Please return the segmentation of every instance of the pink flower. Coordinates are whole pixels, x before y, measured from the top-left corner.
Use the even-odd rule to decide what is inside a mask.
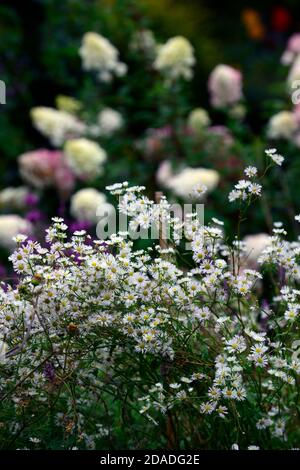
[[[297,54],[300,53],[300,33],[294,33],[290,38],[288,42],[288,46],[287,46],[289,50]]]
[[[144,148],[146,158],[152,158],[159,159],[163,157],[165,150],[165,145],[168,140],[172,135],[172,127],[168,125],[160,128],[153,128],[149,129],[145,138],[142,144],[143,150]]]
[[[287,45],[286,49],[283,54],[281,58],[281,63],[284,65],[289,65],[293,62],[296,57],[300,52],[300,33],[294,33],[290,38]]]
[[[219,64],[214,68],[209,77],[208,84],[208,88],[211,95],[211,103],[213,107],[225,107],[233,105],[240,101],[242,97],[242,74],[237,70],[227,65]]]
[[[296,105],[295,106],[293,110],[293,113],[296,121],[299,127],[300,125],[300,103]]]
[[[75,178],[72,172],[65,162],[64,155],[61,151],[53,151],[45,149],[40,149],[35,151],[25,153],[19,156],[19,166],[21,175],[26,182],[37,188],[41,188],[42,189],[46,187],[53,186],[57,188],[62,193],[69,193],[73,188],[75,182]]]
[[[233,137],[230,131],[226,126],[220,125],[209,126],[209,134],[214,136],[219,139],[220,143],[224,146],[229,147],[233,145],[234,141]]]

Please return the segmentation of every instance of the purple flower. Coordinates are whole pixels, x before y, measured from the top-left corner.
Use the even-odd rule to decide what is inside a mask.
[[[33,209],[26,214],[25,218],[29,221],[33,223],[35,223],[43,219],[44,218],[44,214],[40,210],[36,209]]]
[[[56,376],[55,371],[55,369],[52,363],[51,362],[47,362],[44,367],[43,373],[45,378],[51,382],[53,382],[54,381]]]
[[[37,194],[32,193],[28,193],[25,198],[25,201],[26,205],[31,206],[36,206],[39,201],[39,198]]]

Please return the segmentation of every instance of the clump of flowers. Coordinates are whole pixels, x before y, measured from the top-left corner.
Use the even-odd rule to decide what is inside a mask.
[[[300,53],[300,33],[294,33],[289,39],[287,46],[281,58],[281,62],[285,65],[289,65],[293,63]]]
[[[117,111],[113,109],[109,108],[105,108],[98,114],[98,123],[99,135],[105,137],[109,137],[122,128],[123,124],[123,119],[121,114]]]
[[[125,64],[119,60],[119,52],[106,38],[94,32],[88,32],[83,37],[81,47],[79,51],[82,61],[83,69],[91,71],[97,71],[99,80],[106,82],[111,82],[113,75],[120,76],[126,75],[127,67]]]
[[[13,239],[13,238],[20,233],[30,235],[33,233],[33,227],[31,223],[27,220],[23,218],[18,215],[12,214],[5,215],[0,215],[0,245],[5,248],[9,250],[13,249],[15,245]]]
[[[157,179],[160,185],[172,191],[176,195],[186,200],[196,199],[204,195],[204,193],[213,191],[218,185],[220,178],[219,173],[215,170],[203,168],[193,168],[187,167],[175,174],[172,172],[171,162],[165,161],[160,166],[157,173]]]
[[[85,188],[78,191],[72,195],[71,200],[70,207],[70,211],[73,216],[76,220],[83,221],[87,221],[93,223],[95,223],[98,219],[97,215],[100,215],[99,211],[100,211],[104,204],[106,204],[106,196],[102,193],[93,188]]]
[[[8,187],[0,191],[0,209],[14,209],[18,210],[23,209],[26,207],[28,199],[31,194],[29,189],[25,186],[18,187]]]
[[[295,113],[288,111],[280,111],[280,112],[272,116],[269,122],[268,127],[268,136],[272,139],[277,139],[284,138],[282,139],[292,140],[296,132],[299,128],[297,120]]]
[[[68,163],[70,167],[77,176],[84,179],[90,179],[102,173],[103,169],[103,165],[107,158],[106,152],[100,146],[100,145],[93,141],[85,138],[81,138],[79,139],[71,139],[66,142],[64,146],[64,152]]]
[[[206,110],[202,108],[197,108],[192,111],[191,112],[188,117],[187,122],[188,127],[194,131],[195,133],[200,135],[202,134],[204,129],[208,129],[207,128],[211,123],[211,121],[208,114]]]
[[[195,63],[194,50],[192,46],[187,39],[181,36],[177,36],[170,39],[163,45],[158,47],[157,54],[154,64],[155,69],[165,74],[168,84],[179,78],[182,78],[189,81],[193,76],[193,72],[192,68]]]
[[[65,111],[55,109],[53,108],[40,106],[32,109],[30,114],[34,125],[39,132],[49,139],[53,146],[58,147],[62,145],[67,138],[76,137],[82,135],[86,129],[85,124],[80,121],[77,117],[72,114]]]
[[[218,64],[213,70],[210,75],[208,82],[208,87],[211,97],[211,102],[212,106],[218,108],[227,107],[231,107],[239,102],[242,98],[242,76],[241,72],[227,65],[223,64]]]
[[[39,149],[37,150],[28,152],[19,156],[18,160],[20,173],[23,179],[28,183],[36,188],[42,189],[51,186],[57,188],[61,194],[69,194],[73,189],[75,182],[75,177],[67,163],[63,153],[59,151],[53,151],[45,149]]]
[[[61,448],[105,448],[107,435],[118,438],[112,426],[126,397],[129,412],[123,426],[132,442],[136,442],[139,426],[154,436],[157,446],[171,445],[185,447],[232,449],[275,449],[294,448],[299,442],[298,385],[300,370],[298,331],[299,313],[300,241],[287,241],[285,229],[277,224],[258,260],[260,269],[245,269],[240,265],[241,253],[247,254],[239,238],[231,242],[227,240],[222,221],[215,219],[203,226],[192,212],[183,221],[171,215],[171,207],[164,196],[155,203],[144,194],[144,188],[122,183],[107,188],[118,198],[120,212],[129,219],[129,229],[136,233],[141,229],[156,229],[160,244],[137,250],[126,232],[113,233],[105,241],[92,239],[82,230],[69,237],[64,220],[55,218],[47,231],[45,247],[20,235],[15,237],[17,248],[10,258],[19,277],[18,285],[3,284],[0,293],[0,356],[2,379],[0,386],[0,417],[2,422],[10,411],[10,424],[0,428],[2,444],[13,440],[17,448],[30,446],[33,441],[38,447],[46,448],[50,428]],[[257,282],[263,283],[271,279],[267,305],[257,291]],[[28,432],[36,422],[47,422],[47,432],[32,437]],[[239,182],[236,191],[241,191],[243,202],[253,197],[249,185]],[[185,239],[191,249],[189,267],[178,258],[184,251],[182,243]],[[260,177],[256,167],[247,167],[245,173],[248,182]],[[271,148],[267,167],[279,163],[271,155],[277,155]],[[163,234],[166,223],[170,229],[167,239]],[[182,422],[188,427],[188,436]]]

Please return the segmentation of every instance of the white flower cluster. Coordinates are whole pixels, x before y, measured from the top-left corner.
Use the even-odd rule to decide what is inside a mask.
[[[6,209],[24,209],[26,206],[26,198],[30,192],[28,188],[24,186],[18,187],[8,187],[0,191],[0,207]]]
[[[66,157],[66,159],[70,167],[77,176],[85,179],[89,179],[102,174],[103,168],[103,164],[107,158],[106,152],[95,142],[85,138],[78,139],[71,139],[67,141],[64,146],[64,150]]]
[[[9,214],[7,215],[0,215],[0,246],[10,250],[14,248],[15,244],[14,243],[13,238],[20,233],[23,233],[29,235],[33,233],[33,228],[31,223],[25,219],[17,215],[13,214]]]
[[[165,161],[160,166],[157,173],[157,179],[160,185],[171,190],[176,195],[186,200],[196,200],[203,197],[204,193],[213,191],[217,186],[221,177],[218,172],[212,169],[187,167],[175,174],[173,172],[169,161]]]
[[[196,108],[189,114],[187,122],[188,127],[193,130],[196,134],[202,134],[204,129],[205,129],[210,125],[211,121],[207,111],[205,109],[201,108]]]
[[[120,76],[126,75],[127,70],[127,66],[123,63],[119,61],[119,52],[107,39],[95,32],[88,32],[83,37],[81,46],[79,52],[82,60],[83,68],[86,70],[90,70],[98,72],[99,79],[104,82],[111,82],[113,75]]]
[[[99,134],[100,136],[109,137],[122,128],[123,124],[123,119],[121,114],[117,111],[113,109],[109,108],[105,108],[98,114],[98,120]]]
[[[234,246],[226,244],[222,221],[214,219],[207,225],[201,225],[195,214],[191,214],[184,223],[170,216],[170,205],[163,196],[157,205],[144,195],[142,187],[130,187],[124,182],[108,188],[119,198],[119,210],[130,218],[131,227],[148,229],[154,222],[160,230],[163,219],[168,219],[171,226],[171,236],[168,245],[136,250],[125,232],[114,234],[104,243],[99,240],[93,241],[83,230],[68,238],[67,227],[62,219],[55,219],[46,236],[47,248],[22,236],[15,237],[19,248],[9,257],[20,278],[17,286],[3,285],[0,291],[0,361],[5,369],[1,383],[1,394],[15,410],[14,421],[16,427],[24,401],[29,399],[46,406],[56,389],[64,411],[76,406],[76,419],[64,424],[65,415],[60,411],[55,415],[57,426],[68,426],[69,432],[79,428],[81,435],[76,444],[95,447],[94,439],[107,434],[106,427],[95,428],[94,436],[85,433],[85,419],[98,421],[94,413],[85,414],[83,404],[89,404],[92,410],[97,396],[105,397],[105,390],[119,394],[119,389],[128,390],[151,426],[159,423],[162,416],[178,413],[183,421],[210,434],[215,419],[221,419],[230,443],[235,442],[237,425],[241,431],[242,444],[245,448],[281,446],[297,446],[297,436],[290,430],[297,429],[299,398],[297,388],[300,372],[300,360],[297,354],[297,331],[300,314],[300,240],[288,243],[285,230],[278,223],[259,258],[262,272],[252,269],[239,270],[239,257]],[[193,265],[189,268],[177,264],[176,257],[180,249],[176,231],[182,223],[191,246]],[[257,284],[268,269],[279,276],[270,295],[269,306],[262,305],[257,294]],[[247,167],[246,174],[252,177],[257,174],[255,167]],[[240,186],[235,190],[249,192],[249,184]],[[16,366],[21,386],[15,387]],[[76,398],[74,390],[74,378],[76,378]]]
[[[258,179],[258,172],[256,167],[251,166],[246,168],[244,172],[247,179],[240,180],[235,186],[233,190],[229,193],[229,202],[233,202],[237,200],[244,201],[249,203],[255,198],[261,196],[262,186],[255,180]],[[280,166],[283,164],[284,158],[282,155],[278,154],[276,149],[272,148],[264,151],[268,159],[268,160],[265,172],[274,164]]]
[[[76,137],[81,135],[85,132],[86,128],[85,124],[78,120],[74,115],[67,112],[48,107],[41,107],[36,107],[31,110],[31,118],[36,129],[49,139],[53,146],[61,146],[67,138]]]
[[[299,130],[298,121],[297,117],[295,113],[290,111],[281,111],[272,116],[268,124],[268,128],[267,135],[272,139],[280,139],[280,138],[289,140],[294,138],[296,134]]]
[[[155,69],[165,74],[168,84],[179,78],[182,78],[189,81],[193,76],[193,72],[192,68],[195,64],[194,49],[187,39],[181,36],[177,36],[170,39],[163,45],[157,48],[157,55],[153,65]]]
[[[85,188],[80,190],[73,194],[71,198],[70,211],[73,216],[76,220],[83,221],[87,221],[93,223],[97,222],[98,218],[97,216],[100,210],[106,203],[106,196],[94,188]]]

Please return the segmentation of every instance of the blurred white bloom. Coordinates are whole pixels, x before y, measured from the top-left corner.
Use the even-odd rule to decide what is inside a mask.
[[[192,46],[188,40],[181,36],[176,36],[176,37],[169,39],[165,44],[158,47],[157,54],[154,64],[154,68],[159,71],[166,74],[167,79],[170,81],[180,78],[184,78],[185,80],[189,80],[193,77],[192,67],[195,63],[194,50]]]
[[[6,209],[23,209],[26,205],[26,198],[30,193],[28,188],[24,186],[19,187],[8,187],[0,191],[0,207]]]
[[[208,88],[211,95],[211,100],[212,106],[217,107],[224,107],[233,105],[240,101],[242,97],[242,74],[237,70],[227,65],[219,64],[214,68],[209,77],[208,84]]]
[[[180,172],[174,175],[172,173],[171,167],[169,162],[163,162],[158,171],[157,176],[158,182],[163,186],[173,191],[174,194],[185,199],[196,199],[202,197],[205,192],[212,192],[218,184],[220,178],[219,173],[214,170],[202,168],[193,168],[187,167]]]
[[[268,234],[262,233],[259,234],[249,235],[244,238],[243,243],[244,241],[245,251],[245,255],[247,259],[250,263],[256,263],[258,258],[264,249],[270,244],[271,238]]]
[[[48,137],[53,146],[61,146],[67,138],[81,136],[85,131],[85,124],[80,121],[73,115],[67,112],[48,107],[36,107],[31,109],[30,115],[34,125],[38,131],[42,133],[46,137]]]
[[[166,187],[167,184],[169,180],[173,177],[173,173],[172,168],[170,161],[166,160],[160,164],[156,174],[156,179],[159,185]]]
[[[122,76],[126,74],[127,70],[127,66],[123,63],[119,61],[119,52],[106,38],[94,32],[88,32],[83,37],[81,46],[79,52],[82,60],[83,68],[86,70],[93,70],[98,72],[98,76],[101,81],[108,82],[112,80],[113,74],[117,76]]]
[[[108,137],[110,136],[117,131],[123,126],[123,120],[122,115],[118,112],[110,108],[105,108],[99,113],[98,117],[99,131],[99,135]]]
[[[134,52],[139,52],[139,51],[143,53],[147,56],[150,57],[154,56],[156,47],[156,41],[153,33],[151,30],[143,29],[145,30],[140,30],[135,32],[133,35],[129,45],[130,50]]]
[[[240,103],[233,105],[231,109],[230,107],[229,114],[230,116],[236,119],[241,120],[245,117],[246,113],[246,108],[243,104]]]
[[[287,111],[282,111],[272,116],[268,124],[268,137],[275,139],[283,138],[288,139],[292,138],[293,135],[297,129],[297,122],[294,113]]]
[[[189,114],[187,122],[188,127],[194,131],[196,133],[202,133],[203,129],[207,128],[210,124],[211,122],[208,114],[206,110],[202,108],[196,108]]]
[[[82,103],[76,99],[71,96],[63,95],[58,95],[55,100],[55,104],[56,106],[59,110],[67,112],[71,114],[75,114],[82,109]]]
[[[13,215],[0,215],[0,245],[5,248],[10,249],[14,248],[15,244],[13,238],[19,233],[28,234],[32,234],[33,230],[32,224],[28,221],[17,215],[11,214]]]
[[[84,138],[72,139],[67,141],[64,146],[64,150],[66,157],[68,163],[76,175],[85,179],[94,177],[102,173],[102,166],[107,158],[106,152],[95,142]]]
[[[71,198],[71,202],[70,211],[73,217],[77,220],[82,221],[86,221],[96,223],[98,219],[97,215],[97,211],[99,207],[106,203],[106,196],[102,193],[93,188],[85,188],[76,192]]]

